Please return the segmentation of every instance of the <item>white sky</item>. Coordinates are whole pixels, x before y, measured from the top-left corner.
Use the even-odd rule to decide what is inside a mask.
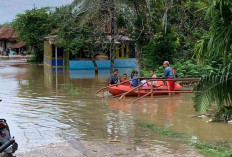
[[[66,4],[70,4],[73,0],[0,0],[0,24],[7,23],[5,22],[10,22],[14,19],[17,14],[22,13],[26,10],[29,10],[33,8],[33,7],[35,3],[36,8],[44,7],[48,6],[53,7],[61,6]]]

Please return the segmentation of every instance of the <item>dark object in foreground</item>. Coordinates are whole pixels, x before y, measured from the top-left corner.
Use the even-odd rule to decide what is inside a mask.
[[[5,156],[13,156],[13,152],[14,154],[17,149],[18,149],[18,145],[15,141],[14,137],[12,138],[10,134],[10,130],[8,125],[5,119],[0,119],[0,157]],[[1,103],[1,99],[0,101]]]
[[[3,144],[0,148],[0,153],[1,153],[7,149],[9,147],[15,143],[15,141],[16,140],[12,139],[11,140]]]

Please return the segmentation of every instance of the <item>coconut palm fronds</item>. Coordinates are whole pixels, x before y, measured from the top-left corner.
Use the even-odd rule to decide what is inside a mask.
[[[212,73],[205,77],[201,78],[201,79],[198,83],[194,89],[194,91],[198,91],[193,99],[194,101],[194,106],[196,110],[196,111],[205,112],[207,109],[207,107],[215,103],[219,109],[223,108],[225,106],[231,106],[232,104],[232,99],[231,101],[232,95],[232,64],[231,62],[228,66],[220,70],[219,70],[218,74],[214,74]]]

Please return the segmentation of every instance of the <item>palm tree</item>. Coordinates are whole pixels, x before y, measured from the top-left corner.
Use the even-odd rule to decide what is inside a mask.
[[[232,87],[231,89],[232,83],[232,63],[228,64],[229,63],[228,59],[228,55],[231,51],[232,41],[232,24],[231,26],[232,18],[232,2],[229,0],[211,0],[211,6],[208,7],[206,14],[206,19],[211,20],[210,27],[209,31],[206,36],[196,44],[196,56],[198,60],[204,62],[204,58],[214,55],[223,55],[223,68],[218,71],[217,75],[212,73],[207,76],[202,78],[197,85],[194,90],[199,92],[195,95],[194,99],[194,106],[197,111],[206,112],[208,107],[212,105],[212,104],[216,104],[217,108],[217,112],[214,115],[217,120],[221,120],[228,121],[232,119]]]
[[[232,42],[232,24],[231,26],[232,18],[232,4],[231,0],[211,0],[211,6],[208,7],[205,18],[210,21],[210,25],[209,34],[202,39],[202,40],[197,43],[197,47],[196,55],[198,60],[200,61],[204,61],[204,58],[208,56],[212,56],[214,54],[218,54],[223,55],[223,63],[225,67],[228,63],[228,55],[231,50]]]
[[[218,119],[219,117],[219,120],[223,120],[227,121],[232,119],[232,67],[232,63],[229,64],[229,65],[223,68],[216,74],[211,73],[211,74],[205,77],[201,78],[194,90],[199,92],[197,93],[196,93],[194,99],[193,97],[195,110],[201,112],[206,112],[208,107],[212,105],[212,104],[216,104],[217,108],[217,112],[216,113]]]

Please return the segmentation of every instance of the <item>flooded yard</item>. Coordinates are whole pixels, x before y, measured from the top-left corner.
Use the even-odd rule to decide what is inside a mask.
[[[114,98],[109,98],[102,99],[94,94],[98,89],[105,87],[108,82],[108,78],[90,78],[86,79],[70,78],[69,71],[65,72],[59,71],[58,78],[58,84],[70,84],[84,92],[80,94],[74,94],[60,88],[56,88],[56,78],[54,73],[46,69],[41,65],[30,65],[25,63],[25,60],[0,60],[0,93],[2,101],[1,105],[1,118],[7,119],[12,133],[19,145],[18,156],[32,156],[36,154],[44,154],[48,156],[52,154],[59,154],[56,156],[200,156],[195,149],[175,140],[169,139],[146,128],[141,125],[143,123],[150,123],[180,133],[191,136],[193,140],[197,140],[209,142],[227,142],[232,143],[231,125],[219,123],[207,123],[207,119],[198,119],[194,109],[191,94],[184,94],[172,96],[161,96],[143,99],[135,104],[131,103],[134,98],[127,98],[125,102],[121,102]],[[66,151],[61,151],[64,147]]]

